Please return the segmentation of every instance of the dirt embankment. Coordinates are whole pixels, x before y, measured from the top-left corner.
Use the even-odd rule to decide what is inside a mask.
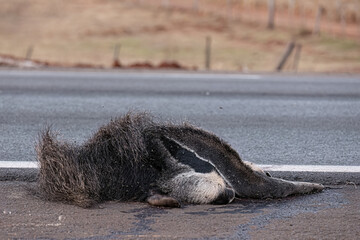
[[[78,63],[74,64],[64,63],[59,63],[46,61],[29,59],[8,55],[0,54],[0,67],[21,68],[74,68],[97,69],[105,69],[106,67],[102,65],[97,65],[86,63]],[[189,70],[197,70],[197,67],[186,67],[175,61],[163,61],[158,64],[154,64],[150,62],[137,62],[126,65],[122,64],[117,60],[114,60],[111,68],[116,69],[166,69]]]
[[[198,11],[193,9],[192,0],[177,1],[110,1],[90,0],[59,1],[34,0],[30,3],[25,0],[0,0],[0,55],[0,65],[18,67],[68,67],[95,68],[142,68],[157,69],[161,68],[182,69],[207,69],[205,62],[205,38],[211,37],[210,69],[224,71],[274,71],[288,43],[295,37],[302,46],[297,72],[360,72],[360,44],[358,40],[339,36],[337,28],[338,24],[329,26],[323,18],[324,33],[315,36],[307,26],[314,26],[314,19],[307,19],[308,15],[299,16],[290,21],[286,19],[288,11],[282,13],[281,7],[276,13],[276,28],[269,31],[264,23],[267,15],[266,9],[249,4],[235,6],[235,1],[218,0],[205,2],[199,1]],[[114,49],[115,45],[121,45],[119,57],[114,60]],[[34,47],[31,57],[24,57],[29,45]],[[293,71],[293,59],[285,67],[285,71]],[[234,8],[228,13],[225,2],[232,2]],[[163,7],[164,2],[171,4]],[[181,3],[184,7],[176,7]]]

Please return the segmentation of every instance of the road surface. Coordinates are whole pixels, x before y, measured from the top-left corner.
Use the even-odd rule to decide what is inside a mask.
[[[359,224],[360,218],[360,206],[358,202],[360,195],[360,189],[350,185],[335,189],[327,189],[321,193],[309,195],[292,197],[279,200],[237,200],[233,203],[226,205],[185,205],[181,208],[172,209],[151,207],[144,203],[129,203],[109,202],[103,203],[92,209],[84,209],[70,205],[44,201],[29,194],[29,190],[34,184],[19,182],[0,182],[0,239],[86,239],[90,240],[117,239],[237,239],[245,240],[252,239],[302,240],[307,239],[358,239],[360,232]]]
[[[61,138],[80,143],[93,134],[97,128],[111,119],[128,111],[148,111],[161,120],[177,122],[188,121],[215,133],[227,141],[239,152],[243,159],[260,164],[335,165],[360,165],[360,75],[310,75],[220,74],[174,72],[99,72],[83,71],[77,72],[0,70],[0,161],[35,161],[34,147],[38,134],[45,126],[50,125],[61,133]]]
[[[48,124],[60,131],[62,138],[81,143],[110,119],[129,111],[144,110],[151,112],[160,120],[180,122],[188,121],[213,132],[225,139],[239,152],[243,159],[261,164],[321,164],[312,170],[323,169],[323,165],[332,165],[327,173],[315,172],[315,177],[324,174],[324,184],[331,175],[338,179],[343,172],[332,173],[341,165],[355,166],[360,164],[360,79],[358,75],[260,75],[151,72],[81,72],[0,70],[0,161],[18,161],[23,166],[26,160],[30,166],[35,159],[34,146],[39,132]],[[279,200],[258,200],[236,199],[234,203],[227,205],[185,205],[179,209],[154,208],[144,203],[105,202],[92,209],[83,209],[70,205],[45,201],[35,197],[32,191],[36,184],[32,182],[0,181],[0,239],[171,239],[290,239],[336,239],[356,239],[359,235],[360,210],[358,202],[360,191],[354,182],[341,186],[332,186],[317,194],[291,197]],[[358,172],[358,167],[349,168]]]

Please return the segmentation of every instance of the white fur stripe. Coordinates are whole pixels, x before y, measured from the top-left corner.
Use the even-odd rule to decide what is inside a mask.
[[[356,173],[360,172],[360,166],[344,166],[338,165],[340,166],[334,165],[264,165],[258,164],[260,165],[255,165],[265,171],[274,172],[282,171],[287,172],[339,172]],[[0,168],[39,168],[38,163],[35,161],[0,161]],[[197,157],[201,159],[198,155]]]
[[[191,152],[199,159],[210,164],[215,168],[217,172],[226,182],[229,186],[233,187],[230,183],[230,182],[213,163],[209,160],[205,159],[198,155],[195,151],[191,149],[187,146],[183,144],[182,144],[174,139],[169,137],[166,137],[169,139],[175,142],[182,147],[187,150]]]

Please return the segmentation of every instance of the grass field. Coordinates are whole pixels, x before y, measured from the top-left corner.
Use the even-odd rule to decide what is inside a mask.
[[[238,71],[273,71],[289,41],[295,39],[302,44],[302,49],[299,67],[299,72],[360,72],[360,43],[358,39],[341,38],[323,34],[319,36],[313,36],[304,30],[291,30],[279,27],[274,30],[267,30],[263,25],[246,23],[236,19],[230,22],[221,17],[209,14],[200,14],[192,11],[176,10],[167,10],[162,8],[141,6],[125,1],[75,0],[71,1],[51,0],[0,0],[0,54],[7,54],[24,57],[29,46],[33,46],[32,58],[47,61],[67,63],[83,63],[98,64],[110,67],[112,63],[114,45],[121,44],[120,61],[125,64],[148,61],[156,64],[165,60],[173,60],[190,67],[195,65],[199,69],[204,69],[204,59],[205,37],[212,36],[211,70]],[[292,65],[291,60],[286,70]]]

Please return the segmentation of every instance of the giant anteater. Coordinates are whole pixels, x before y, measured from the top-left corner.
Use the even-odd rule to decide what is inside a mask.
[[[83,207],[89,207],[96,203],[108,200],[133,201],[146,201],[153,205],[179,207],[181,202],[199,204],[214,203],[223,204],[231,202],[235,197],[258,198],[278,198],[296,194],[302,194],[322,190],[323,186],[319,184],[300,182],[292,182],[270,177],[260,170],[241,160],[237,152],[222,140],[213,134],[188,124],[179,125],[159,123],[153,120],[147,113],[129,113],[112,121],[98,130],[93,137],[80,146],[58,140],[55,134],[48,129],[43,132],[36,148],[40,168],[38,181],[39,191],[46,199],[71,203]]]

